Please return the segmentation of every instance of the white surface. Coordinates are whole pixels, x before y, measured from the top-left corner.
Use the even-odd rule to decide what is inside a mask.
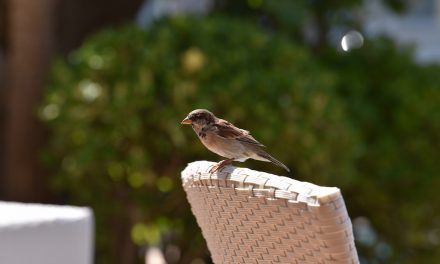
[[[0,264],[25,264],[29,263],[36,264],[93,264],[94,232],[93,212],[88,208],[34,204],[26,204],[0,201]]]
[[[161,250],[157,247],[150,247],[146,252],[145,259],[145,263],[148,264],[167,264],[164,256]]]
[[[393,38],[400,45],[415,45],[415,60],[421,63],[436,63],[440,62],[440,12],[435,10],[436,8],[440,10],[440,0],[430,1],[424,0],[419,2],[419,4],[430,2],[435,6],[431,12],[427,12],[417,13],[416,10],[411,10],[411,6],[407,13],[399,15],[385,7],[381,0],[369,0],[364,2],[365,4],[363,12],[364,16],[364,29],[366,34],[370,36],[387,35]]]

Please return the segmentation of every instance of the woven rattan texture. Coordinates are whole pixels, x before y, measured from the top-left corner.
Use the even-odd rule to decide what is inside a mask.
[[[199,161],[190,164],[182,173],[183,186],[187,194],[188,200],[210,250],[214,263],[261,263],[359,263],[353,237],[351,222],[339,189],[318,186],[308,183],[301,182],[288,178],[242,168],[226,167],[219,172],[211,174],[207,172],[214,162]]]

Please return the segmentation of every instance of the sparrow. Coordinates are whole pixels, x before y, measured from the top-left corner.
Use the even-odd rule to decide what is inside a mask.
[[[249,131],[241,129],[227,121],[216,117],[213,113],[205,109],[196,109],[188,114],[181,124],[191,125],[193,129],[199,138],[203,145],[211,151],[228,159],[222,160],[212,167],[209,172],[213,173],[225,166],[230,164],[234,161],[238,161],[243,162],[248,159],[252,159],[261,161],[270,162],[290,172],[290,169],[282,163],[270,155],[264,150],[265,146],[252,137]]]

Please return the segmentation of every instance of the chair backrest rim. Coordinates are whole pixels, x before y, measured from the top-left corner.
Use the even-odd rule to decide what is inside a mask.
[[[249,190],[257,195],[275,199],[285,199],[291,202],[304,202],[310,205],[316,205],[323,204],[336,199],[340,196],[340,189],[336,187],[326,187],[320,186],[307,182],[302,182],[288,177],[276,175],[264,172],[260,172],[256,175],[254,171],[247,168],[243,168],[232,166],[228,166],[215,173],[211,173],[198,169],[201,168],[208,168],[216,163],[205,161],[196,161],[191,163],[183,170],[181,175],[183,184],[188,184],[204,186],[221,187],[233,187],[238,190]],[[195,167],[197,171],[194,171]]]

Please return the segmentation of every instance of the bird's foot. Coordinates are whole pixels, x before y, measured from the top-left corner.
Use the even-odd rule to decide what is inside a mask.
[[[223,160],[219,162],[212,166],[210,170],[209,169],[209,173],[213,173],[216,172],[225,166],[231,164],[234,159],[225,159],[227,160]]]

